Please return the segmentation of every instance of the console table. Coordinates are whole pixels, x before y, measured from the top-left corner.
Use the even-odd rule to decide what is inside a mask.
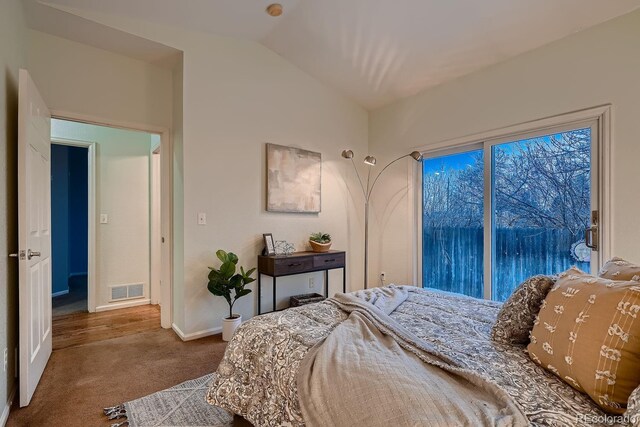
[[[304,252],[296,252],[290,255],[270,255],[266,256],[262,255],[258,255],[258,279],[257,283],[258,305],[258,315],[261,314],[261,275],[271,276],[273,280],[273,311],[276,311],[276,279],[280,277],[302,274],[320,271],[325,271],[325,281],[324,285],[325,297],[328,297],[329,285],[329,270],[333,269],[342,268],[343,272],[343,292],[346,292],[346,265],[345,261],[346,255],[345,251],[331,250],[323,253],[306,251]]]

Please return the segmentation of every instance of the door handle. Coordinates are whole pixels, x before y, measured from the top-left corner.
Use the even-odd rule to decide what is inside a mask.
[[[592,226],[585,229],[585,244],[586,246],[594,251],[598,251],[598,227],[596,226]]]
[[[33,251],[32,252],[29,248],[27,251],[27,259],[30,260],[34,257],[39,257],[41,256],[41,252]]]

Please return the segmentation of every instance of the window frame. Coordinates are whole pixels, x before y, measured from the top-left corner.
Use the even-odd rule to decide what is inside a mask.
[[[494,204],[493,165],[493,147],[500,144],[590,127],[592,138],[592,206],[596,206],[599,212],[599,251],[593,252],[592,273],[611,256],[611,201],[610,196],[611,174],[611,135],[610,131],[611,105],[602,106],[524,123],[469,136],[440,142],[416,148],[426,159],[480,149],[484,150],[484,247],[483,257],[484,261],[483,294],[484,299],[492,299],[494,247],[494,216],[491,210]],[[424,288],[422,269],[422,245],[423,241],[422,216],[423,167],[415,175],[414,197],[415,203],[414,238],[413,244],[414,260],[414,283]]]

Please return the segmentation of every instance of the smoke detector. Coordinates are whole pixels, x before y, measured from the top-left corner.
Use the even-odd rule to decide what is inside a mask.
[[[266,11],[270,16],[275,17],[282,15],[283,11],[283,7],[281,4],[275,3],[270,5],[266,8]]]

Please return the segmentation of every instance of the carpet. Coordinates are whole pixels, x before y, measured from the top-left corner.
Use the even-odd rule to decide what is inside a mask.
[[[104,409],[104,413],[111,420],[120,420],[111,427],[127,426],[132,427],[171,427],[175,426],[188,427],[195,426],[218,427],[229,427],[233,425],[233,415],[225,410],[208,404],[205,399],[205,393],[215,374],[209,374],[202,377],[184,382],[178,385],[114,407]]]

